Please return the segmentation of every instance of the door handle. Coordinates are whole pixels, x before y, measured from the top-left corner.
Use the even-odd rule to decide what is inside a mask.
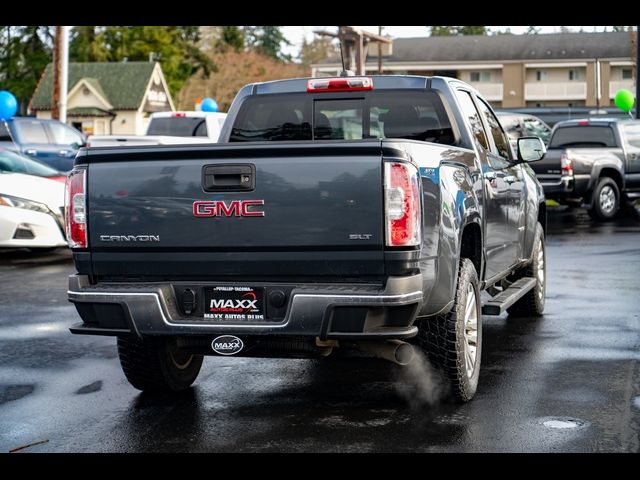
[[[484,178],[489,180],[493,180],[497,178],[497,173],[493,171],[489,171],[484,173]]]
[[[203,189],[207,192],[230,191],[252,191],[255,187],[255,166],[250,164],[241,164],[237,165],[208,165],[203,168]]]
[[[514,183],[517,179],[516,177],[512,175],[507,175],[509,176],[505,176],[504,179],[505,182],[510,184]]]
[[[71,151],[62,149],[64,150],[59,150],[59,155],[65,156],[69,156],[71,152]]]
[[[638,158],[638,154],[634,153],[631,153],[629,156],[630,159],[632,160],[636,160]]]
[[[33,149],[29,148],[31,149],[26,149],[25,152],[28,155],[37,155],[37,150]]]

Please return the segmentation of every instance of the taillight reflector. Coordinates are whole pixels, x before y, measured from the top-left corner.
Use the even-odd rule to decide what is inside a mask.
[[[418,171],[413,165],[405,163],[387,162],[385,166],[385,205],[386,227],[386,246],[396,247],[415,246],[420,244],[421,221],[418,179]]]
[[[308,80],[307,87],[307,92],[311,92],[315,93],[322,92],[359,91],[373,90],[373,79],[369,77],[341,77],[339,78],[334,78],[312,79]]]
[[[71,248],[87,248],[86,209],[86,200],[85,196],[86,186],[86,169],[78,169],[71,172],[67,178],[65,189],[65,225],[68,243]]]

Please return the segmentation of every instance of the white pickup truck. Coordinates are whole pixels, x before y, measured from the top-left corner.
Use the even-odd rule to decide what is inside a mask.
[[[159,112],[151,114],[146,135],[90,135],[87,140],[87,147],[127,146],[146,145],[156,145],[216,143],[227,114],[218,112],[186,111],[178,112]]]

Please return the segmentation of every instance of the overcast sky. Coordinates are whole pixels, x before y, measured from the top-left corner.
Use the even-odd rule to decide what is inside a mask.
[[[337,31],[337,27],[333,26],[283,26],[283,32],[287,38],[293,45],[285,48],[285,53],[291,54],[294,58],[298,55],[303,37],[309,41],[314,38],[313,31],[323,29],[331,31]],[[428,30],[426,26],[384,26],[383,34],[391,35],[393,38],[406,37],[420,37],[428,35]],[[500,30],[504,31],[508,28],[515,34],[520,34],[526,32],[528,26],[489,26],[490,31]],[[605,26],[570,26],[571,30],[578,31],[582,28],[585,32],[604,31]],[[540,33],[552,33],[561,31],[559,26],[540,26]],[[378,30],[378,26],[359,26],[358,28],[377,34]],[[607,29],[611,30],[611,26]]]

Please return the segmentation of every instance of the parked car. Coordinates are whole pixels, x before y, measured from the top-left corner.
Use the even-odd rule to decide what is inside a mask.
[[[509,136],[511,144],[515,149],[518,138],[525,136],[535,136],[541,138],[545,145],[548,145],[549,140],[551,133],[551,127],[539,118],[529,114],[524,114],[515,112],[497,111],[496,113],[503,127]]]
[[[47,165],[20,154],[8,150],[4,148],[0,147],[0,173],[22,173],[47,178],[58,181],[66,182],[66,175],[59,171],[52,168]]]
[[[10,132],[8,132],[3,122],[0,122],[0,146],[9,150],[16,151],[41,162],[61,172],[71,171],[78,148],[85,145],[85,138],[82,133],[64,123],[54,120],[39,119],[31,117],[14,117],[6,122]]]
[[[151,114],[146,135],[131,136],[123,135],[98,135],[90,136],[86,147],[125,146],[181,144],[190,143],[214,143],[218,141],[219,135],[227,114],[219,112],[185,111],[178,112],[159,112]]]
[[[543,161],[533,165],[533,169],[544,188],[546,197],[563,204],[586,207],[591,216],[599,220],[608,220],[613,218],[619,210],[622,201],[640,196],[640,121],[634,120],[602,119],[582,119],[560,122],[555,125],[551,136],[547,153]]]
[[[121,365],[130,384],[141,390],[181,390],[195,382],[205,355],[325,357],[335,349],[357,348],[402,365],[410,361],[416,347],[424,351],[449,381],[454,398],[468,402],[477,390],[482,348],[482,314],[534,317],[543,314],[546,283],[545,233],[546,213],[542,188],[526,163],[542,158],[545,148],[539,137],[520,137],[517,157],[512,157],[508,138],[487,101],[470,86],[453,78],[382,76],[282,80],[245,86],[235,98],[218,144],[96,149],[81,149],[67,183],[67,228],[78,274],[70,276],[68,297],[83,319],[70,330],[76,334],[116,335]],[[481,290],[491,298],[481,305]]]
[[[62,247],[67,245],[63,222],[64,192],[64,185],[60,182],[35,176],[18,173],[0,173],[0,247],[8,247],[49,248]]]

